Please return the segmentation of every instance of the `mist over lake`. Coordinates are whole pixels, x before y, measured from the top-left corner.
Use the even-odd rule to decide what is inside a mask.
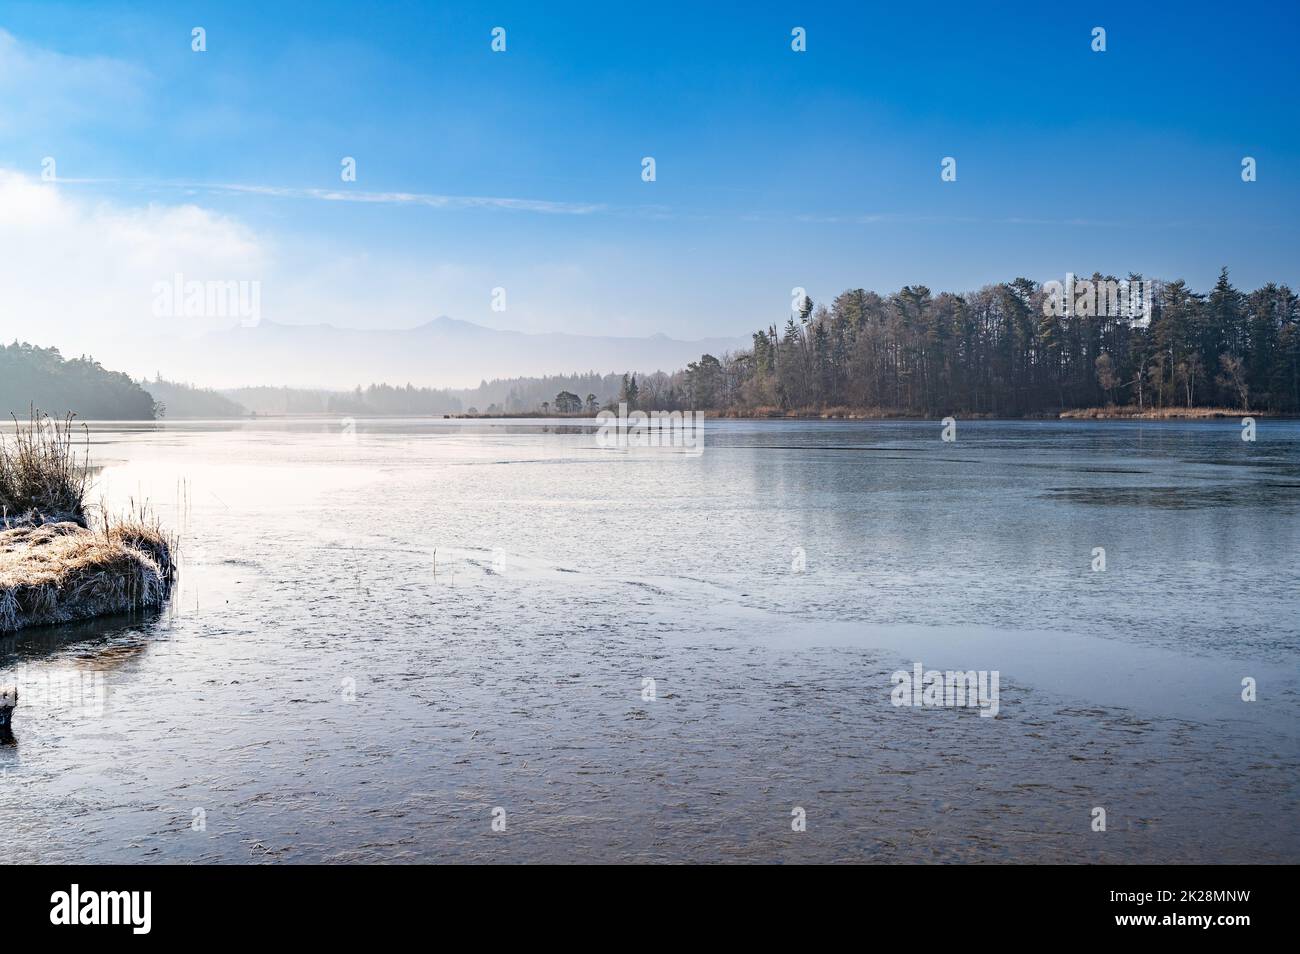
[[[957,422],[955,441],[942,441],[940,422],[708,421],[703,453],[598,447],[590,421],[354,419],[92,424],[93,496],[113,506],[145,498],[181,537],[180,582],[164,612],[26,631],[0,640],[0,682],[24,686],[13,745],[0,748],[1,822],[11,861],[789,861],[1294,862],[1300,857],[1295,584],[1300,538],[1300,422],[1260,419],[1256,442],[1242,441],[1240,422]],[[998,712],[896,704],[894,674],[922,669],[999,672]],[[1096,807],[1106,809],[1105,834],[1090,827]]]

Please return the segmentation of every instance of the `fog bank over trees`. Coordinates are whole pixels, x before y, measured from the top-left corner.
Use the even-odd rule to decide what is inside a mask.
[[[0,345],[0,415],[26,419],[33,407],[56,418],[73,413],[84,419],[154,420],[159,410],[153,398],[126,374],[107,370],[91,357],[65,359],[57,348],[42,348],[26,343],[15,342],[7,346]]]

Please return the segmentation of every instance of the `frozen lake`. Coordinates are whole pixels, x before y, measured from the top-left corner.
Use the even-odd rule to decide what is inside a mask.
[[[565,861],[570,860],[1300,862],[1300,698],[1296,664],[1300,638],[1300,423],[1260,420],[1256,442],[1242,442],[1238,422],[959,422],[955,442],[942,442],[939,422],[709,422],[703,454],[604,450],[574,422],[387,420],[91,424],[95,491],[112,509],[145,498],[182,537],[182,578],[169,610],[151,618],[105,620],[0,639],[0,683],[20,686],[14,745],[0,746],[0,822],[11,861]],[[928,669],[999,671],[999,710],[892,705],[893,672]],[[1107,831],[1091,830],[1096,807],[1106,809]],[[1248,677],[1259,697],[1241,700]]]

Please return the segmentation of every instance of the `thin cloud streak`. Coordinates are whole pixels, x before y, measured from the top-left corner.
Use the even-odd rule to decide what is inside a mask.
[[[200,187],[223,192],[251,194],[282,198],[361,203],[413,205],[446,210],[475,209],[498,209],[548,214],[584,215],[607,211],[609,207],[599,203],[579,203],[506,197],[462,196],[401,192],[372,192],[342,189],[301,188],[234,184],[218,184]]]
[[[404,205],[451,211],[480,209],[562,215],[623,214],[658,220],[717,220],[717,213],[685,213],[665,205],[614,206],[597,202],[573,202],[509,197],[469,196],[406,192],[377,192],[339,188],[311,188],[252,184],[185,182],[95,178],[60,178],[57,183],[65,185],[115,185],[291,199],[387,205]],[[845,225],[992,225],[1100,228],[1180,228],[1189,225],[1184,222],[1158,222],[1104,221],[1075,218],[1061,220],[1020,217],[987,218],[978,216],[922,215],[894,212],[833,214],[801,213],[791,214],[754,211],[736,216],[742,222],[798,222],[806,224]]]
[[[417,206],[443,210],[494,209],[545,214],[584,215],[613,211],[605,204],[487,196],[465,196],[402,192],[373,192],[357,190],[288,187],[232,183],[212,183],[85,177],[60,177],[55,181],[59,185],[98,185],[219,194],[241,194],[290,199]]]

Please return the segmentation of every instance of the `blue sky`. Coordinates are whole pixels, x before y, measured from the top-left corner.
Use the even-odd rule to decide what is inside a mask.
[[[997,4],[737,4],[726,8],[657,2],[593,12],[594,4],[241,3],[77,4],[3,2],[0,16],[0,173],[39,179],[43,156],[57,158],[59,206],[30,195],[10,203],[50,216],[49,242],[76,248],[80,271],[53,255],[37,260],[31,235],[19,237],[29,297],[0,307],[0,335],[39,319],[64,349],[131,320],[136,286],[171,273],[262,280],[265,320],[407,327],[442,313],[498,327],[608,334],[739,335],[786,317],[794,285],[821,301],[848,287],[966,290],[1023,275],[1042,281],[1095,270],[1184,278],[1205,289],[1225,264],[1242,287],[1274,280],[1300,284],[1295,4]],[[100,282],[75,300],[46,286],[74,286],[96,270],[95,235],[124,235],[134,251],[106,250]],[[1256,157],[1259,181],[1241,182],[1241,157]],[[357,182],[340,182],[341,157],[357,158]],[[207,29],[207,53],[190,51],[191,27]],[[957,182],[940,181],[942,157],[957,158]],[[807,53],[790,50],[792,27],[807,29]],[[490,51],[492,27],[506,28],[507,52]],[[641,181],[641,157],[656,158],[657,182]],[[1106,28],[1107,52],[1090,50],[1092,27]],[[491,289],[507,288],[507,310],[491,311]],[[121,277],[143,261],[139,280]]]

